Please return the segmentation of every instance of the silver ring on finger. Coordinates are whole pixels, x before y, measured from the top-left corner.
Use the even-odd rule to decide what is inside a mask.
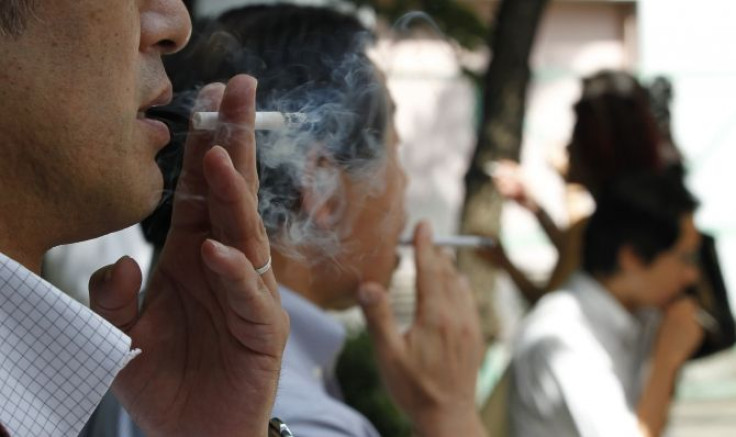
[[[272,266],[272,259],[270,255],[269,256],[267,262],[263,266],[259,268],[255,268],[256,273],[257,273],[261,276],[262,276],[270,270]]]

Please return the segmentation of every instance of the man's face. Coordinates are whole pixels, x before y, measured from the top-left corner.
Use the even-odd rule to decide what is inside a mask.
[[[405,195],[408,180],[399,158],[399,139],[392,120],[388,125],[385,163],[384,168],[375,175],[384,182],[379,191],[365,196],[365,181],[361,184],[348,184],[349,207],[355,215],[352,221],[352,231],[345,245],[348,249],[349,264],[357,271],[360,281],[375,281],[387,286],[398,263],[397,246],[406,221]]]
[[[376,187],[364,179],[351,180],[349,175],[344,178],[346,206],[346,215],[341,221],[342,231],[346,231],[341,243],[346,250],[337,261],[340,267],[341,277],[333,282],[342,284],[336,290],[337,295],[328,297],[329,301],[328,306],[335,308],[344,308],[355,304],[358,285],[365,281],[377,282],[387,286],[398,263],[397,246],[406,221],[405,196],[408,179],[400,161],[399,154],[400,140],[393,121],[394,115],[393,104],[391,102],[385,142],[385,155],[381,168],[376,170],[374,177],[379,183]],[[381,81],[385,81],[384,75],[379,75]],[[389,102],[390,96],[386,90]]]
[[[663,308],[683,293],[687,288],[695,283],[699,276],[698,257],[701,238],[694,224],[692,216],[688,215],[681,220],[680,235],[673,247],[661,253],[649,264],[643,267],[639,272],[639,283],[641,289],[636,291],[640,301],[637,306]]]
[[[19,216],[32,217],[47,228],[52,244],[92,237],[137,222],[154,207],[161,194],[162,178],[154,159],[156,154],[168,141],[168,131],[163,125],[143,118],[143,111],[154,105],[165,104],[170,98],[170,84],[164,72],[161,56],[179,49],[187,42],[191,29],[188,13],[180,0],[40,0],[24,33],[19,38],[0,38],[0,150],[3,154],[0,178],[2,195]]]

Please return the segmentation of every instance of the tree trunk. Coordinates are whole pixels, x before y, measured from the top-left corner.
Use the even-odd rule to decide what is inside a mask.
[[[548,0],[502,0],[497,10],[494,29],[489,35],[492,57],[484,79],[483,112],[475,151],[465,179],[466,192],[462,215],[461,228],[463,232],[498,234],[501,206],[502,202],[485,170],[490,161],[502,158],[518,159],[520,155],[527,89],[531,74],[529,59],[539,24]],[[498,332],[498,323],[493,304],[495,271],[469,251],[464,251],[459,258],[460,268],[470,279],[477,296],[486,341],[494,341]]]

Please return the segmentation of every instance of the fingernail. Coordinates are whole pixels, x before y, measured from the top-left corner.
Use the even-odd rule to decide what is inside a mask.
[[[222,145],[216,144],[212,146],[212,152],[209,153],[214,153],[217,155],[219,159],[222,159],[229,160],[229,155]]]
[[[205,111],[206,110],[211,110],[219,105],[219,97],[214,94],[220,90],[217,89],[224,89],[224,84],[220,83],[210,83],[201,88],[198,93],[193,108],[193,112]]]
[[[211,239],[206,240],[212,245],[217,255],[222,257],[227,256],[228,252],[228,248],[224,245],[218,241]]]
[[[130,258],[130,257],[126,255],[119,258],[114,264],[109,266],[105,271],[103,277],[103,282],[107,282],[111,281],[114,273],[115,268],[121,264],[126,258]]]
[[[235,168],[230,155],[225,148],[219,145],[214,145],[210,153],[216,154],[217,160],[221,161],[221,164],[229,168]]]

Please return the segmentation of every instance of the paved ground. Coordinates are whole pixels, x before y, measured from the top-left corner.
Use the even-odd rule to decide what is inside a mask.
[[[690,401],[678,402],[672,410],[670,431],[666,437],[736,437],[736,398],[727,400],[707,401]]]
[[[685,370],[678,394],[678,398],[671,413],[670,429],[666,437],[736,437],[736,351],[730,351],[711,358],[705,359],[690,366]]]

